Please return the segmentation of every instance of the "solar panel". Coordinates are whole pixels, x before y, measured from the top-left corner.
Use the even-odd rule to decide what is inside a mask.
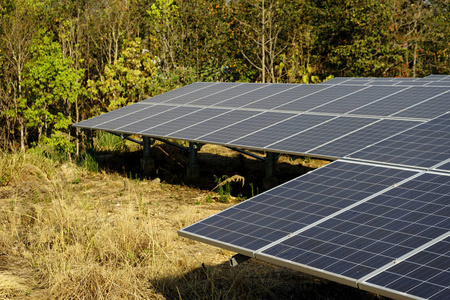
[[[74,126],[82,128],[98,128],[100,125],[110,121],[130,115],[137,112],[146,110],[150,108],[158,110],[159,109],[152,106],[154,105],[143,105],[139,103],[131,105],[103,114],[87,120],[85,120],[74,125]],[[160,109],[164,109],[162,106]]]
[[[274,144],[267,145],[266,148],[274,151],[292,153],[309,153],[309,150],[324,144],[327,142],[338,138],[376,121],[376,119],[364,118],[342,117],[336,117],[320,125],[321,126],[312,127],[308,130],[299,133],[284,139]]]
[[[399,92],[405,89],[405,87],[381,86],[370,86],[355,93],[348,95],[336,100],[317,107],[311,110],[312,112],[335,113],[339,113],[343,114],[356,109],[364,105],[366,105],[380,99]]]
[[[208,106],[213,105],[217,105],[224,101],[229,100],[235,97],[243,97],[247,94],[253,91],[266,87],[266,84],[245,83],[247,84],[232,84],[233,88],[225,90],[224,91],[207,96],[201,98],[194,101],[189,102],[189,104],[194,105]]]
[[[428,99],[430,99],[444,93],[448,92],[448,88],[440,87],[411,87],[401,92],[385,98],[381,100],[349,112],[351,114],[365,115],[384,116],[390,116]]]
[[[410,257],[392,265],[392,267],[381,273],[359,284],[359,286],[363,289],[377,293],[381,293],[391,297],[408,296],[412,298],[417,297],[436,300],[439,299],[447,299],[450,294],[450,236],[440,241]]]
[[[195,140],[202,136],[203,136],[230,126],[244,120],[245,120],[262,113],[257,111],[235,110],[230,110],[226,113],[218,116],[211,119],[206,119],[194,125],[180,128],[178,131],[175,131],[171,134],[172,138],[179,139],[191,140]]]
[[[204,120],[209,120],[217,116],[222,115],[230,111],[229,110],[221,109],[208,108],[204,108],[193,112],[194,113],[186,114],[177,119],[168,121],[154,127],[141,131],[143,134],[155,136],[164,137],[170,135],[174,132],[179,130],[180,127],[185,128],[199,123]]]
[[[444,185],[450,186],[450,176],[445,176],[433,174],[422,174],[417,177],[413,176],[403,184],[399,184],[376,196],[368,199],[302,232],[280,242],[256,255],[257,258],[267,261],[274,262],[278,259],[288,260],[298,267],[308,269],[314,268],[345,281],[354,282],[370,274],[378,269],[442,235],[447,233],[450,229],[450,195]]]
[[[143,133],[152,128],[175,119],[188,115],[200,110],[200,108],[188,107],[178,107],[158,105],[156,109],[148,109],[144,111],[140,111],[139,114],[135,114],[113,120],[101,126],[101,129],[122,132],[139,134]]]
[[[448,92],[413,106],[397,113],[393,115],[397,117],[414,118],[422,118],[431,119],[440,116],[442,113],[450,111],[450,95]]]
[[[317,93],[302,98],[273,108],[278,110],[295,111],[306,111],[311,110],[318,106],[329,102],[334,101],[340,98],[364,89],[364,87],[356,86],[343,86],[337,85],[317,92]]]
[[[350,155],[349,157],[365,160],[387,163],[425,168],[430,168],[437,164],[450,158],[450,114],[448,113],[442,116],[401,133],[393,136],[383,141],[377,143],[367,148]]]
[[[444,171],[450,171],[450,162],[448,162],[446,163],[441,165],[436,168],[436,169]]]
[[[153,103],[160,103],[181,97],[185,97],[185,96],[200,90],[217,85],[217,83],[199,82],[198,82],[188,85],[182,87],[150,98],[145,100],[141,101],[141,103],[146,103],[148,102]]]
[[[280,94],[297,86],[292,84],[269,84],[261,88],[237,97],[232,98],[215,104],[217,106],[231,107],[235,108],[242,107],[265,98],[276,97],[276,95]]]
[[[412,171],[346,162],[337,161],[297,178],[201,221],[179,231],[180,235],[252,256],[253,252],[269,245],[274,242],[287,237],[293,233],[335,213],[401,181],[417,172]]]
[[[242,107],[253,109],[259,109],[270,110],[275,108],[286,104],[309,96],[325,90],[333,86],[317,85],[297,85],[281,93],[267,97],[258,101],[250,103]],[[298,111],[298,109],[295,110]]]
[[[263,260],[391,296],[420,297],[442,299],[449,291],[449,276],[450,192],[450,113],[440,115],[450,109],[450,75],[421,78],[336,78],[318,85],[231,83],[195,83],[91,119],[78,123],[77,127],[225,145],[275,152],[306,155],[335,159],[347,157],[297,178],[179,231],[180,235],[215,245]]]
[[[252,148],[257,147],[261,149],[267,149],[268,145],[276,143],[281,140],[308,130],[325,122],[333,118],[332,116],[312,115],[302,114],[300,115],[296,115],[271,126],[249,134],[243,135],[237,139],[232,141],[234,145],[243,147]]]
[[[294,114],[284,113],[268,112],[264,112],[255,116],[232,125],[212,132],[206,135],[196,138],[197,139],[206,142],[218,143],[227,144],[234,140],[239,138],[244,135],[252,133],[260,129],[282,121],[291,117],[295,116]]]
[[[404,121],[383,119],[370,124],[346,135],[343,135],[333,140],[328,141],[324,144],[316,148],[308,150],[309,153],[314,153],[314,155],[326,157],[344,157],[354,152],[376,143],[391,136],[404,131],[420,124],[420,122],[410,121]]]

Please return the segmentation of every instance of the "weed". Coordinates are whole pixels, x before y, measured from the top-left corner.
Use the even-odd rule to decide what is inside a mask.
[[[101,131],[97,131],[97,135],[95,139],[94,140],[94,148],[98,151],[103,151],[116,152],[125,151],[127,148],[125,141],[125,140],[118,136],[107,132]]]

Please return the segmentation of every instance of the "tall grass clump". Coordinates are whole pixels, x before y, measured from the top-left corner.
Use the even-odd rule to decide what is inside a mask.
[[[127,148],[126,141],[119,136],[103,131],[97,131],[96,136],[94,140],[94,146],[95,150],[99,151],[118,152],[125,151]]]
[[[0,252],[25,260],[30,270],[34,282],[29,289],[16,289],[16,293],[23,296],[34,289],[45,290],[45,298],[64,299],[152,299],[163,298],[161,294],[174,278],[182,277],[181,273],[198,263],[189,258],[189,253],[180,252],[176,232],[180,225],[176,222],[157,221],[151,216],[160,215],[160,207],[142,206],[142,193],[160,193],[160,185],[149,181],[136,181],[121,177],[116,174],[94,173],[71,162],[56,162],[38,152],[23,153],[1,154],[0,161],[3,170],[15,170],[2,176],[4,183],[0,190]],[[0,295],[5,294],[12,295],[10,291],[0,284]],[[185,222],[192,223],[196,219]]]

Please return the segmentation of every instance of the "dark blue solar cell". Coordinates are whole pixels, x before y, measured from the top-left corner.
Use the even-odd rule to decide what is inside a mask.
[[[450,237],[445,238],[411,256],[405,260],[393,265],[385,271],[378,274],[367,280],[368,283],[375,284],[381,290],[385,287],[392,289],[404,295],[405,294],[415,297],[420,297],[432,299],[442,299],[443,294],[450,295],[450,271],[448,270],[450,259]]]
[[[446,114],[440,117],[399,134],[365,149],[350,155],[350,157],[355,158],[373,161],[396,164],[421,167],[426,168],[430,168],[450,158],[450,114]],[[421,148],[425,142],[430,148],[426,150],[416,150]]]

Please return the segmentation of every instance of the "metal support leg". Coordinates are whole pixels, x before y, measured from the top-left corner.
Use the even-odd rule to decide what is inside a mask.
[[[143,159],[142,157],[141,164],[143,169],[145,173],[149,173],[153,171],[154,169],[154,161],[152,157],[151,158],[150,150],[153,143],[153,141],[148,137],[144,136],[143,139]]]
[[[230,266],[234,267],[243,262],[251,258],[251,257],[246,256],[241,254],[237,254],[229,258],[229,262]]]
[[[278,180],[276,179],[274,175],[275,171],[275,168],[278,157],[275,153],[271,152],[268,152],[266,156],[266,177],[263,182],[264,187],[265,189],[269,189],[274,187],[278,184]]]
[[[189,145],[189,164],[187,170],[187,180],[191,182],[194,182],[198,180],[200,173],[200,169],[198,163],[198,152],[200,148],[199,144],[194,142],[190,142]]]

